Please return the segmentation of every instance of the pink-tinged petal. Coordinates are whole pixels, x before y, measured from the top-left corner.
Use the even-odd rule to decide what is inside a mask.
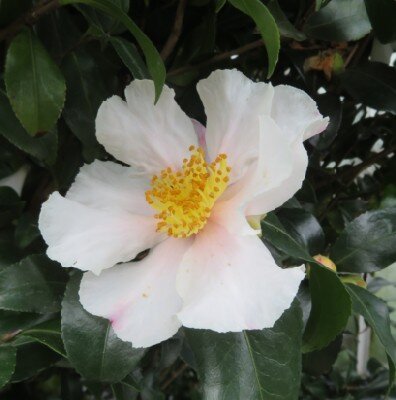
[[[135,215],[124,211],[114,210],[96,209],[63,197],[55,191],[42,206],[39,221],[39,229],[48,246],[47,255],[52,259],[59,262],[63,267],[73,267],[83,270],[89,270],[97,274],[102,270],[113,266],[119,262],[131,261],[137,254],[164,239],[164,237],[156,232],[156,220],[151,216]]]
[[[215,224],[208,224],[205,228],[196,238],[193,244],[187,251],[183,259],[177,278],[177,289],[183,300],[183,308],[177,315],[184,326],[201,329],[211,329],[218,332],[225,332],[267,328],[273,326],[276,321],[290,305],[297,293],[301,281],[304,277],[304,271],[300,268],[281,269],[277,266],[268,250],[257,236],[247,236],[231,235],[223,228]]]
[[[95,160],[92,164],[83,166],[80,170],[75,181],[67,193],[66,198],[83,204],[90,207],[112,211],[114,210],[127,211],[135,214],[148,215],[154,215],[154,210],[149,205],[145,198],[145,191],[150,188],[150,181],[147,176],[137,175],[135,170],[130,167],[125,167],[110,161],[106,162]]]
[[[191,121],[176,103],[173,90],[165,86],[158,101],[154,106],[154,83],[149,80],[134,80],[125,90],[126,103],[119,96],[114,96],[102,103],[99,109],[96,120],[96,135],[100,143],[104,145],[107,151],[119,160],[127,164],[135,167],[139,170],[150,175],[156,174],[166,167],[179,168],[184,157],[189,157],[189,145],[197,145],[198,141]]]
[[[80,301],[84,308],[91,313],[111,320],[114,331],[122,340],[132,342],[133,347],[148,347],[167,339],[175,334],[181,325],[176,315],[180,311],[182,304],[181,300],[176,291],[175,284],[177,270],[184,253],[190,244],[190,239],[183,240],[170,238],[153,248],[148,256],[141,261],[119,265],[109,270],[104,271],[100,276],[96,276],[91,273],[86,273],[83,277],[80,288]]]
[[[206,137],[206,127],[198,121],[192,118],[191,121],[192,121],[195,132],[198,138],[198,142],[200,147],[205,151],[205,154],[207,152]]]
[[[290,159],[292,162],[292,170],[289,176],[282,181],[280,185],[272,188],[256,196],[253,200],[249,202],[246,208],[246,215],[261,215],[273,210],[280,206],[288,200],[300,189],[305,178],[306,171],[308,164],[308,157],[302,141],[297,139],[291,146],[292,156]]]
[[[246,215],[251,215],[247,210],[251,202],[262,193],[272,192],[275,188],[281,187],[292,173],[293,169],[293,154],[287,139],[273,120],[267,116],[259,117],[260,127],[260,134],[259,155],[257,161],[250,166],[244,176],[234,184],[228,187],[224,194],[216,204],[212,212],[211,219],[223,226],[231,233],[248,234],[258,234],[257,230],[252,228],[246,220]],[[269,212],[268,207],[272,207],[272,197],[268,203],[261,205],[268,210],[261,213]]]
[[[275,90],[272,107],[271,115],[281,129],[289,138],[291,143],[297,138],[305,140],[325,130],[329,121],[328,117],[324,118],[320,113],[314,100],[303,91],[288,85],[279,85],[274,88]]]
[[[199,82],[196,88],[204,105],[207,118],[206,137],[209,159],[213,160],[219,153],[227,153],[230,165],[233,169],[230,177],[232,182],[243,176],[250,162],[257,157],[259,138],[259,117],[270,113],[273,94],[273,86],[262,82],[253,82],[237,70],[216,70],[209,77]]]

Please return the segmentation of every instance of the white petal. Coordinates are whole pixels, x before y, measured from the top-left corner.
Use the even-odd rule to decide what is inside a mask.
[[[98,273],[103,269],[111,267],[120,262],[130,261],[140,252],[151,247],[164,238],[156,232],[156,220],[150,216],[142,216],[116,210],[112,211],[91,208],[85,205],[62,197],[59,193],[55,191],[42,206],[39,221],[39,229],[48,246],[47,253],[50,258],[59,262],[64,267],[73,267]]]
[[[302,141],[297,139],[291,146],[291,150],[292,154],[291,159],[292,163],[292,170],[289,176],[280,183],[280,185],[273,188],[260,194],[247,205],[246,211],[246,215],[261,215],[273,210],[280,206],[293,196],[301,187],[304,180],[308,163],[308,157]]]
[[[209,159],[213,159],[220,153],[227,153],[229,160],[229,164],[233,169],[231,173],[231,181],[237,180],[244,172],[249,162],[257,156],[259,137],[259,116],[270,114],[273,92],[273,86],[262,82],[253,82],[237,70],[217,70],[206,79],[200,81],[197,86],[197,90],[204,105],[207,119],[206,143],[207,143]]]
[[[226,228],[230,233],[249,234],[258,234],[257,230],[251,228],[244,216],[252,214],[246,211],[249,205],[260,193],[267,192],[271,192],[276,188],[284,185],[285,180],[290,176],[293,170],[293,154],[287,139],[279,128],[271,118],[267,116],[259,117],[260,123],[260,136],[259,155],[257,161],[248,168],[244,176],[237,182],[229,187],[222,198],[216,204],[212,212],[212,219]],[[270,210],[265,210],[262,214]]]
[[[80,301],[84,308],[91,313],[109,319],[115,332],[122,340],[132,342],[133,347],[148,347],[167,339],[175,334],[181,325],[176,315],[181,308],[182,303],[175,287],[176,273],[181,259],[190,241],[170,238],[166,240],[154,248],[142,261],[124,264],[105,271],[99,277],[87,272],[83,277],[80,288]]]
[[[104,145],[107,151],[119,160],[131,165],[148,174],[156,174],[166,167],[179,168],[184,158],[189,156],[188,146],[197,145],[198,141],[191,121],[176,103],[173,90],[165,86],[158,102],[154,106],[154,86],[151,80],[134,80],[125,90],[126,103],[116,95],[104,102],[100,106],[96,120],[96,135],[100,143]]]
[[[145,176],[137,175],[134,169],[130,167],[125,167],[110,161],[106,162],[95,160],[92,164],[83,166],[77,176],[75,181],[67,193],[66,198],[73,200],[94,208],[126,211],[143,215],[154,215],[154,209],[150,207],[145,198],[145,191],[150,188],[150,180]]]
[[[20,168],[14,173],[4,178],[0,179],[0,187],[2,186],[6,186],[11,188],[20,196],[22,192],[23,187],[29,168],[26,164]]]
[[[194,243],[185,254],[177,278],[177,289],[183,300],[183,309],[177,314],[183,325],[193,328],[210,329],[219,332],[239,331],[272,327],[276,321],[289,306],[297,293],[300,282],[305,277],[302,268],[282,269],[277,266],[268,250],[257,236],[243,236],[231,235],[223,228],[214,224],[208,224],[205,228],[196,238]]]
[[[323,118],[317,108],[315,101],[302,90],[286,85],[279,85],[274,88],[274,94],[271,115],[283,132],[289,137],[291,142],[298,138],[307,139],[323,131],[327,126],[329,121],[329,117]]]

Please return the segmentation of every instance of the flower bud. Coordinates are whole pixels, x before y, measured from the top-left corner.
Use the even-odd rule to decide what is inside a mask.
[[[335,272],[337,271],[335,263],[329,258],[320,254],[313,256],[313,259],[323,266],[328,268],[334,271]],[[307,277],[309,277],[310,270],[311,266],[308,264],[307,263],[306,270]]]

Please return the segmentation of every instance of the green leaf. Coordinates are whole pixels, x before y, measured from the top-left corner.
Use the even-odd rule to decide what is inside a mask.
[[[62,305],[62,336],[68,358],[70,362],[76,370],[88,380],[98,381],[115,382],[119,381],[135,368],[145,352],[141,349],[134,349],[130,343],[121,341],[115,334],[109,321],[102,318],[96,317],[84,310],[79,301],[79,297],[78,293],[82,274],[77,273],[71,278],[67,287],[64,299]]]
[[[110,42],[125,65],[129,70],[135,79],[146,79],[150,76],[147,68],[139,54],[135,46],[130,42],[120,37],[111,37]]]
[[[40,137],[31,137],[22,126],[16,117],[11,107],[7,97],[0,89],[0,134],[16,147],[38,159],[51,165],[55,162],[57,154],[57,145],[58,141],[57,134],[55,130]]]
[[[370,32],[371,26],[367,16],[364,0],[332,0],[329,4],[312,14],[307,20],[304,27],[304,31],[307,36],[321,40],[332,41],[343,41],[358,40]]]
[[[379,41],[383,43],[388,43],[392,42],[396,40],[396,2],[393,0],[365,0],[366,10],[375,34]]]
[[[330,258],[335,262],[338,271],[358,273],[378,271],[390,265],[396,261],[396,208],[389,208],[387,209],[369,211],[350,222],[339,236],[330,252]]]
[[[347,69],[340,77],[341,86],[357,101],[378,110],[388,111],[396,113],[396,72],[394,68],[379,62],[367,62],[356,67]]]
[[[47,347],[35,342],[34,339],[20,336],[12,342],[12,346],[17,349],[16,366],[14,373],[11,379],[11,382],[19,382],[27,379],[35,375],[51,366],[59,360],[60,356]]]
[[[92,56],[85,51],[76,51],[70,53],[64,60],[61,67],[66,79],[68,89],[68,93],[63,114],[65,120],[67,125],[70,129],[83,144],[86,158],[90,161],[100,156],[102,150],[95,136],[95,120],[99,106],[109,95],[104,83],[103,77],[95,60]]]
[[[387,304],[369,292],[367,290],[355,285],[347,285],[346,287],[351,297],[353,310],[364,317],[375,333],[384,347],[388,357],[390,376],[390,386],[392,386],[395,376],[396,354],[396,342],[392,335],[390,328],[390,319]]]
[[[2,345],[4,346],[0,346],[0,388],[2,388],[10,379],[14,371],[16,364],[16,349],[10,346],[6,346]]]
[[[36,36],[29,30],[24,30],[13,40],[7,52],[4,77],[8,96],[15,113],[27,131],[33,136],[38,133],[49,131],[55,124],[61,112],[65,100],[66,88],[64,79],[58,67],[51,58]]]
[[[305,330],[304,337],[303,352],[310,352],[321,349],[334,340],[336,336],[342,332],[346,325],[351,312],[351,301],[348,293],[345,287],[336,274],[331,270],[318,264],[311,264],[310,271],[309,283],[311,295],[312,306]]]
[[[289,308],[276,323],[273,328],[260,331],[247,331],[240,333],[229,333],[221,334],[206,330],[185,330],[187,339],[194,353],[197,364],[197,371],[203,388],[203,399],[253,399],[270,400],[274,399],[295,400],[298,396],[300,384],[301,366],[301,360],[302,312],[296,299]]]
[[[75,4],[85,4],[101,10],[122,22],[135,38],[144,53],[148,69],[155,85],[155,101],[157,101],[161,93],[165,81],[166,73],[165,67],[159,54],[152,42],[139,28],[123,10],[115,5],[110,0],[60,0],[60,5]]]
[[[255,22],[265,44],[268,56],[268,72],[267,77],[270,78],[274,72],[277,61],[280,48],[280,35],[274,18],[266,6],[260,0],[229,0],[232,5],[252,18]]]
[[[45,255],[32,255],[15,264],[0,270],[0,308],[15,311],[45,313],[58,311],[60,308],[60,303],[67,279],[67,273],[56,263],[50,260]]]
[[[289,21],[281,8],[277,0],[271,0],[268,4],[268,8],[275,20],[279,30],[281,36],[293,39],[297,41],[302,41],[306,39],[305,34],[296,29],[293,24]]]
[[[291,236],[299,243],[310,252],[308,253],[315,255],[319,253],[323,250],[325,242],[324,233],[317,219],[310,213],[304,209],[296,208],[282,208],[278,210],[277,215],[285,230]]]
[[[312,258],[309,253],[307,249],[299,242],[288,233],[286,231],[284,227],[274,213],[269,213],[261,222],[261,226],[263,238],[272,244],[272,245],[285,253],[290,256],[307,261],[312,261]]]
[[[46,321],[31,328],[23,331],[23,335],[34,339],[38,342],[48,347],[62,356],[66,358],[66,354],[61,336],[61,324],[59,319],[54,319],[52,320]]]
[[[311,375],[318,376],[329,372],[337,358],[338,354],[340,351],[342,343],[342,335],[339,335],[328,345],[326,347],[319,350],[304,354],[303,357],[303,371]]]
[[[24,313],[5,310],[0,310],[0,336],[5,334],[6,335],[23,330],[23,329],[27,329],[43,321],[47,317],[40,314],[30,313]]]
[[[0,188],[0,227],[4,227],[20,215],[24,207],[25,203],[21,201],[17,193],[10,187],[5,186]]]

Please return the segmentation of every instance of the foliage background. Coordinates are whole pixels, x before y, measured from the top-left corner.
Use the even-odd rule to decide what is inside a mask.
[[[396,398],[396,392],[390,388],[395,374],[396,346],[391,330],[395,333],[396,276],[396,224],[395,148],[396,76],[391,57],[396,36],[396,2],[392,0],[178,0],[17,0],[0,0],[1,81],[0,92],[0,394],[1,400],[27,399],[227,399],[363,399]],[[164,81],[175,88],[180,105],[191,116],[205,123],[202,106],[195,90],[195,83],[215,69],[237,67],[253,80],[271,79],[273,84],[289,84],[305,90],[318,102],[321,112],[332,119],[327,131],[306,144],[311,159],[304,186],[289,202],[262,220],[263,240],[271,249],[280,267],[310,262],[310,273],[293,305],[270,330],[221,335],[208,331],[181,330],[175,337],[146,351],[135,349],[115,337],[107,321],[87,314],[78,303],[79,271],[63,269],[45,257],[45,245],[36,227],[40,205],[54,189],[65,193],[82,164],[109,157],[95,139],[94,120],[100,102],[113,94],[120,94],[131,79],[154,78],[158,96]],[[367,367],[356,369],[358,343],[371,338]],[[329,255],[337,265],[337,274],[315,263],[311,257],[319,253]],[[364,321],[362,315],[372,331],[367,335]]]

